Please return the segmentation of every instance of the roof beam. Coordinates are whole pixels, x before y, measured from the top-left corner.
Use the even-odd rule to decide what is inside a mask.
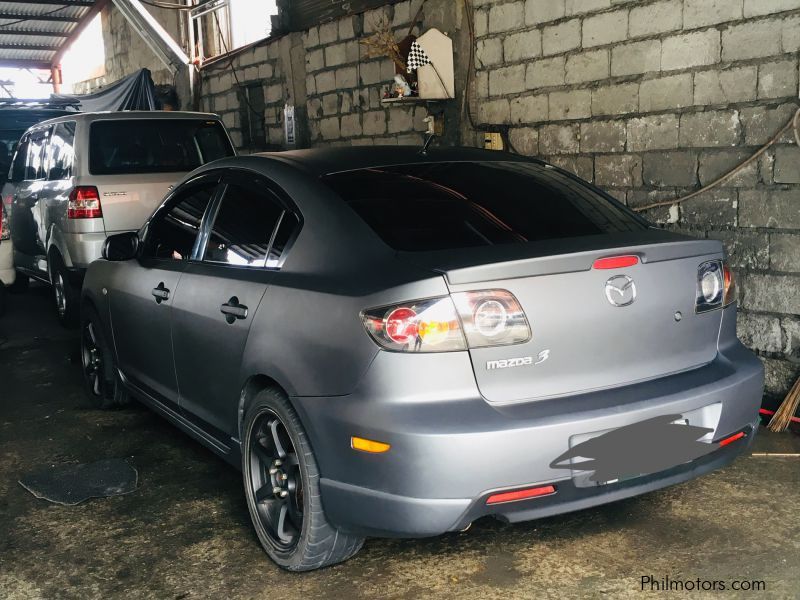
[[[96,0],[91,8],[86,13],[76,27],[73,28],[52,59],[52,66],[58,66],[63,56],[69,49],[72,43],[80,36],[97,14],[103,10],[110,0]]]
[[[48,70],[52,67],[50,61],[49,61],[18,59],[0,59],[0,67],[5,68],[14,68],[43,69]]]
[[[34,31],[30,31],[10,29],[0,29],[0,36],[5,35],[14,35],[18,37],[22,36],[27,37],[69,37],[69,32],[54,32]]]
[[[50,51],[54,52],[58,50],[59,46],[46,45],[42,44],[28,44],[14,43],[0,42],[0,49],[5,50],[19,50],[42,51]]]
[[[65,8],[72,7],[90,7],[94,5],[94,0],[2,0],[7,4],[13,4],[28,5],[32,3],[47,5],[61,5]]]
[[[21,20],[33,22],[57,22],[76,23],[80,21],[80,17],[64,16],[59,16],[55,14],[51,15],[32,15],[23,13],[11,12],[3,12],[0,20]],[[0,23],[0,27],[4,24]]]

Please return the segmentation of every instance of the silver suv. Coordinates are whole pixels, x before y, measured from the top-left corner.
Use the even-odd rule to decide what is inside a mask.
[[[20,140],[2,196],[11,200],[10,225],[15,267],[20,277],[30,277],[52,284],[59,318],[65,326],[77,321],[79,290],[85,270],[99,256],[107,235],[138,229],[175,183],[190,171],[209,161],[235,155],[230,140],[219,118],[208,113],[143,112],[91,113],[71,115],[49,120],[30,128]]]

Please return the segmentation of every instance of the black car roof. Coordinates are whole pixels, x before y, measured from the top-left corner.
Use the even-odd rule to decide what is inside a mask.
[[[534,159],[504,152],[465,147],[430,147],[425,154],[421,153],[421,146],[386,146],[358,146],[344,147],[340,146],[255,154],[250,156],[260,156],[289,163],[319,176],[338,172],[400,164],[440,162],[498,161],[529,162]]]

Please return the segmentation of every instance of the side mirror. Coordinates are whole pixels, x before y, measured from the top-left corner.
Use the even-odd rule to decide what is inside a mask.
[[[124,261],[132,259],[136,257],[139,247],[139,238],[137,232],[127,232],[109,236],[105,241],[102,250],[102,257],[107,260],[112,261]]]

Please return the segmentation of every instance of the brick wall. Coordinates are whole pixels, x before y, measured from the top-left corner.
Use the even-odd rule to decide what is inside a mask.
[[[759,148],[791,117],[798,104],[798,50],[800,46],[800,0],[531,0],[479,1],[475,11],[478,119],[483,124],[507,124],[510,141],[521,152],[542,157],[596,183],[632,207],[680,197],[717,178]],[[696,236],[724,241],[738,276],[740,299],[739,333],[744,342],[759,353],[766,366],[768,392],[783,395],[800,371],[800,176],[800,153],[788,134],[776,146],[729,182],[686,202],[648,211],[645,215],[664,226]]]

